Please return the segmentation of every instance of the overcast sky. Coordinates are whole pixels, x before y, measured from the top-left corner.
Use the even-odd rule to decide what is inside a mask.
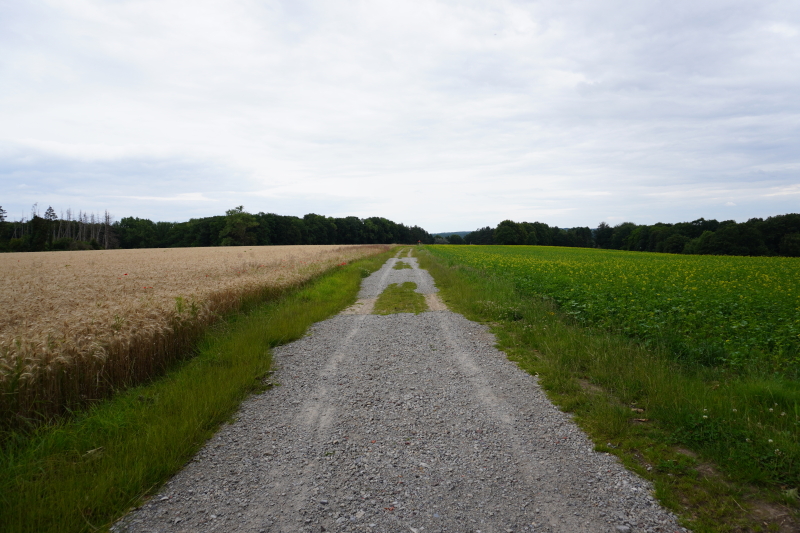
[[[379,216],[436,231],[470,230],[509,218],[569,227],[628,221],[644,223],[689,221],[700,217],[739,220],[800,211],[800,4],[797,0],[541,1],[205,1],[0,0],[0,203],[14,220],[30,213],[31,204],[84,210],[173,221],[221,214],[238,204],[255,213]]]

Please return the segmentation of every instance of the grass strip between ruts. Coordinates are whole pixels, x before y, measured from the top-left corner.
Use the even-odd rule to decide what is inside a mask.
[[[271,364],[270,348],[300,338],[311,324],[330,317],[354,302],[363,276],[378,269],[393,253],[389,252],[357,261],[329,272],[276,300],[253,308],[249,313],[236,315],[215,327],[198,346],[197,354],[150,384],[125,391],[58,425],[40,429],[32,435],[8,435],[0,454],[0,529],[4,532],[71,532],[103,530],[182,467],[223,422],[228,420],[247,396],[268,389],[263,383]]]
[[[550,301],[520,297],[510,279],[447,262],[421,249],[415,254],[421,266],[432,274],[443,298],[451,310],[464,314],[468,319],[489,323],[501,349],[524,370],[537,375],[548,396],[563,410],[574,413],[576,422],[590,435],[598,451],[615,454],[629,468],[654,483],[656,497],[681,517],[685,525],[697,532],[738,531],[795,531],[799,524],[797,495],[793,488],[752,485],[742,480],[746,472],[739,477],[727,475],[698,449],[676,446],[672,429],[659,418],[669,419],[669,411],[710,400],[714,384],[705,383],[700,376],[682,370],[664,354],[647,350],[630,339],[576,325]],[[726,465],[725,471],[735,469],[737,465]]]
[[[416,292],[417,285],[412,282],[405,282],[401,285],[395,284],[390,284],[381,294],[376,301],[373,312],[375,314],[383,315],[399,313],[413,313],[417,314],[429,310],[424,295]]]

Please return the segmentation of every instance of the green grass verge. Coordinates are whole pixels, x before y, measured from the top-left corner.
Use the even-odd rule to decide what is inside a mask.
[[[678,513],[686,525],[697,531],[794,531],[799,523],[796,487],[758,483],[771,475],[734,456],[718,462],[709,458],[720,457],[716,451],[738,435],[726,431],[733,409],[761,409],[761,402],[746,403],[748,389],[765,390],[774,396],[782,393],[779,387],[742,379],[727,383],[709,382],[704,374],[680,367],[667,353],[649,350],[625,337],[578,326],[549,300],[521,298],[510,279],[445,262],[423,251],[416,254],[422,267],[432,274],[448,307],[470,319],[490,323],[501,348],[526,371],[539,375],[541,385],[556,404],[575,415],[577,423],[593,438],[598,450],[616,454],[627,467],[653,482],[658,500]],[[781,455],[772,453],[765,462],[775,468],[796,469],[799,465],[780,463]]]
[[[390,284],[381,294],[378,298],[374,307],[373,314],[385,315],[399,313],[413,313],[417,314],[428,310],[424,295],[414,292],[417,286],[412,282],[406,282],[401,285],[395,284]]]
[[[251,308],[250,313],[234,315],[213,329],[198,346],[197,355],[174,368],[163,377],[147,385],[128,390],[68,420],[29,434],[7,434],[0,455],[0,529],[4,532],[77,532],[104,529],[180,469],[221,424],[227,421],[247,395],[263,392],[267,387],[264,382],[271,365],[270,348],[300,338],[312,323],[325,319],[354,303],[362,277],[376,270],[391,256],[391,252],[358,261],[325,274],[275,301]]]

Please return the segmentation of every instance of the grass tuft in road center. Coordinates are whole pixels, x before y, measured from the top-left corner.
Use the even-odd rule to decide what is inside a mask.
[[[413,313],[417,314],[428,310],[424,295],[415,292],[417,285],[412,282],[406,282],[401,285],[395,284],[390,284],[380,295],[375,304],[373,312],[375,314],[383,315],[399,313]]]

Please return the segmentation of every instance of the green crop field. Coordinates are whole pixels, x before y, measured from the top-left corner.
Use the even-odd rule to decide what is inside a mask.
[[[654,479],[659,497],[681,511],[698,531],[738,531],[759,520],[749,511],[766,502],[790,514],[800,510],[797,491],[800,486],[800,335],[800,258],[693,256],[542,246],[440,246],[426,246],[419,259],[431,270],[447,304],[471,318],[491,323],[500,347],[523,368],[536,375],[555,403],[573,413],[601,450],[616,453],[641,474]],[[680,450],[689,450],[726,475],[725,482],[692,466],[678,474],[672,467],[686,459]]]
[[[584,323],[605,328],[665,346],[682,362],[735,369],[756,366],[762,371],[793,377],[800,375],[800,258],[767,257],[691,256],[592,249],[536,246],[434,246],[430,251],[444,259],[513,279],[521,294],[553,298],[564,311]]]

